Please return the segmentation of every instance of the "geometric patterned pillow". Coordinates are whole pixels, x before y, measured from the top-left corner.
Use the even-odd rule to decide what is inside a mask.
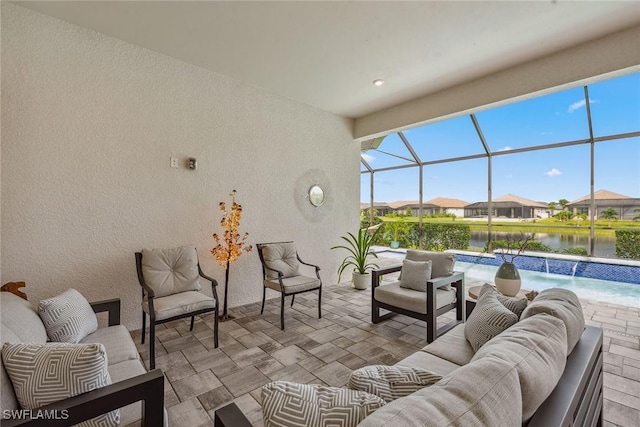
[[[385,405],[385,401],[378,397],[364,392],[341,388],[316,385],[300,384],[283,381],[275,381],[262,386],[262,398],[264,427],[342,427],[355,426],[376,410]]]
[[[11,381],[19,403],[23,409],[32,409],[103,387],[112,383],[107,369],[107,355],[103,344],[80,344],[58,343],[35,344],[31,343],[5,343],[2,349],[2,361]],[[120,421],[120,410],[115,410],[78,424],[83,427],[91,427],[118,426]]]
[[[47,332],[49,340],[55,342],[60,342],[77,343],[91,333],[97,330],[98,325],[96,315],[87,300],[76,289],[70,289],[55,297],[40,301],[38,308],[38,312]]]
[[[467,340],[475,351],[491,339],[518,322],[518,316],[508,309],[498,299],[496,293],[490,292],[486,292],[479,296],[474,309],[466,321],[464,329],[464,335]]]
[[[372,365],[358,369],[351,374],[348,383],[348,387],[355,390],[359,390],[379,396],[388,403],[394,400],[408,395],[427,386],[434,384],[439,381],[443,377],[426,370],[402,366]]]
[[[507,308],[515,314],[520,318],[523,311],[527,308],[528,302],[526,297],[509,297],[502,294],[489,284],[485,283],[482,287],[480,291],[478,297],[486,292],[491,292],[495,293],[498,300],[500,302]]]

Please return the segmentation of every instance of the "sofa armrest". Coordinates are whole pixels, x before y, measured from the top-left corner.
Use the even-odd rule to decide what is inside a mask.
[[[163,426],[164,408],[164,377],[161,370],[157,369],[144,374],[66,399],[38,408],[43,414],[54,414],[52,418],[44,417],[25,419],[2,419],[2,427],[23,426],[34,427],[71,426],[118,408],[123,407],[142,400],[142,411],[141,426],[146,427]]]
[[[214,420],[214,427],[252,427],[252,425],[242,412],[240,410],[234,402],[233,402],[215,411]]]
[[[108,325],[111,326],[120,325],[121,304],[121,300],[117,298],[116,299],[112,299],[90,303],[94,312],[98,313],[106,311],[108,312]]]

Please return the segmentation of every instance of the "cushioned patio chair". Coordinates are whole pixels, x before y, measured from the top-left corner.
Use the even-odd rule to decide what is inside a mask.
[[[275,242],[271,243],[260,243],[256,245],[262,266],[263,278],[263,295],[261,315],[264,311],[267,287],[281,293],[281,329],[284,330],[284,304],[286,296],[292,295],[291,306],[293,306],[295,295],[300,293],[318,290],[318,317],[321,318],[321,304],[322,282],[319,273],[321,267],[304,262],[300,258],[293,242]],[[300,273],[300,264],[315,268],[315,277],[305,276]]]
[[[403,266],[397,266],[372,271],[372,322],[376,324],[399,313],[407,316],[425,321],[427,325],[427,342],[431,343],[439,336],[445,333],[460,323],[465,321],[464,273],[452,271],[455,261],[455,254],[408,250],[405,258],[409,263],[403,261]],[[422,268],[422,273],[427,275],[420,278],[418,290],[406,287],[401,284],[404,275],[405,282],[411,278],[407,277],[407,273],[416,278],[412,271],[407,271],[405,267]],[[449,311],[456,309],[456,319],[437,329],[437,317]],[[402,271],[400,279],[389,283],[381,283],[382,276],[394,273]],[[390,312],[380,316],[380,309],[385,309]]]
[[[218,284],[216,280],[205,275],[200,268],[195,247],[186,247],[144,250],[135,253],[137,271],[139,282],[142,288],[142,341],[144,345],[146,332],[146,314],[150,320],[150,368],[155,369],[155,325],[164,323],[182,318],[191,317],[190,330],[193,330],[195,316],[210,312],[214,312],[214,347],[218,348],[218,298],[216,288]],[[201,287],[199,281],[200,277],[210,281],[213,297],[200,293]]]

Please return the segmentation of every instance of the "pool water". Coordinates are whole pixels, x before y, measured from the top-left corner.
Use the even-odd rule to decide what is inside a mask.
[[[592,278],[576,277],[551,273],[523,270],[519,270],[523,289],[540,291],[549,288],[556,287],[568,289],[576,293],[580,298],[635,307],[640,307],[640,285],[629,283],[617,282]],[[466,262],[456,261],[455,270],[465,272],[466,279],[493,283],[494,277],[497,270],[495,266],[475,264]]]

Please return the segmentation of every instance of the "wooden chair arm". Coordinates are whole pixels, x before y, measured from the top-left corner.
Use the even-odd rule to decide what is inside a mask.
[[[51,419],[45,417],[26,419],[2,419],[2,427],[20,426],[39,427],[71,426],[105,413],[142,400],[142,413],[141,426],[146,427],[155,427],[163,425],[164,409],[164,377],[161,370],[157,369],[144,374],[91,391],[44,406],[38,409],[58,416]]]
[[[464,272],[454,272],[450,275],[430,279],[427,283],[431,286],[434,286],[435,288],[439,288],[445,285],[464,280]]]

